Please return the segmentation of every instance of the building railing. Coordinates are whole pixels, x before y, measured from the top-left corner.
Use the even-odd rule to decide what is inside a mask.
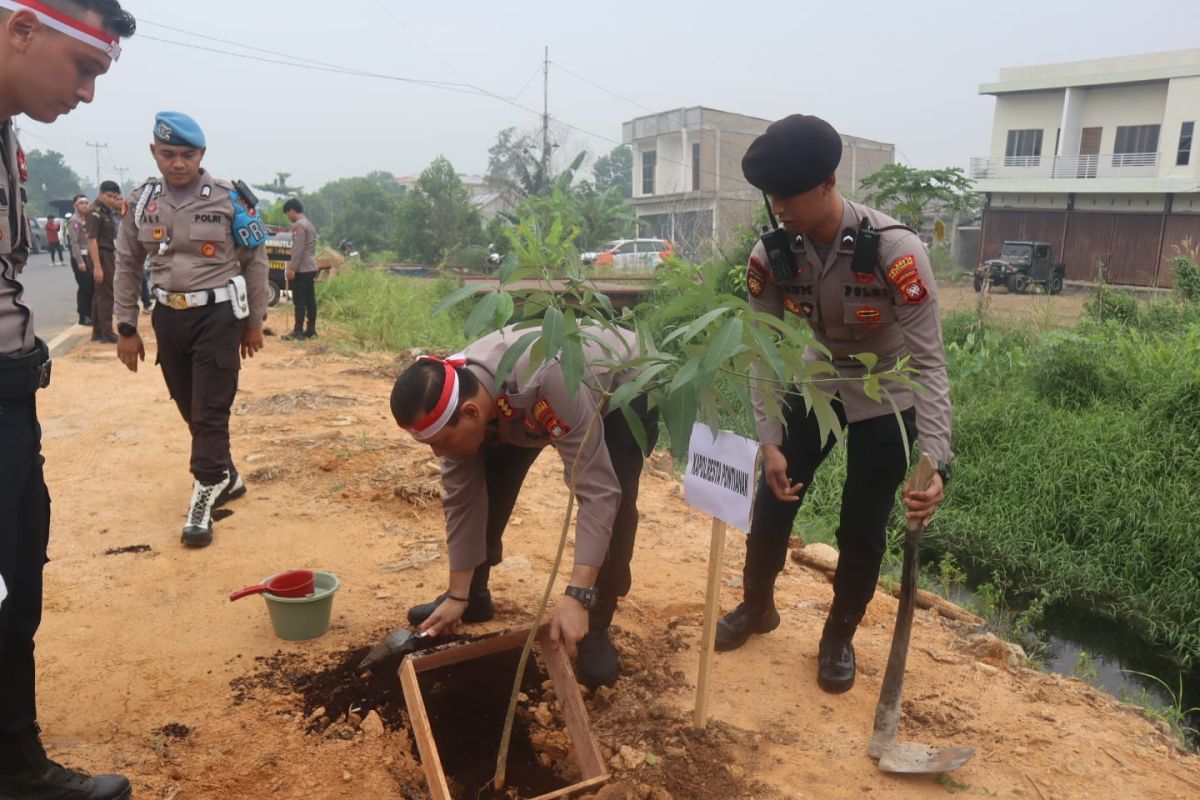
[[[974,179],[1017,179],[1040,178],[1068,179],[1146,177],[1156,177],[1160,158],[1158,153],[1105,153],[1068,156],[1005,156],[972,158],[970,162],[970,177]]]

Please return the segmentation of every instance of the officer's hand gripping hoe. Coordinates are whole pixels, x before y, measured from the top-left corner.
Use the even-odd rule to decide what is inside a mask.
[[[918,555],[923,523],[908,521],[903,552],[902,583],[896,622],[889,657],[874,721],[874,733],[868,747],[869,756],[878,759],[880,769],[887,772],[908,773],[942,773],[962,767],[974,754],[974,747],[943,747],[899,741],[897,737],[901,707],[901,697],[918,585]],[[922,454],[906,485],[906,490],[922,491],[928,488],[936,471],[936,465],[930,455]]]

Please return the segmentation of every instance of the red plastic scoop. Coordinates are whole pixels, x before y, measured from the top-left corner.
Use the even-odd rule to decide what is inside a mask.
[[[275,576],[265,583],[247,587],[232,593],[229,598],[232,602],[249,595],[267,592],[282,597],[298,598],[312,594],[314,590],[314,572],[310,570],[291,570]]]

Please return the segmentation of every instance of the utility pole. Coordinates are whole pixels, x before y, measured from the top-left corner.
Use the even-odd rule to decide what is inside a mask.
[[[544,102],[542,120],[542,172],[544,187],[549,195],[550,167],[550,148],[548,102],[548,77],[549,71],[548,46],[545,45],[543,70],[544,74]]]
[[[118,173],[120,180],[120,184],[122,188],[122,192],[124,193],[125,179],[126,174],[131,170],[127,167],[114,167],[114,170]]]
[[[96,187],[98,192],[101,181],[100,174],[100,150],[109,146],[105,143],[97,143],[87,142],[86,145],[95,149],[96,151]]]

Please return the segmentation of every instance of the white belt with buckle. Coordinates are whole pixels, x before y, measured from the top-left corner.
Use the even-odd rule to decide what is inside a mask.
[[[153,292],[158,302],[162,303],[175,310],[206,306],[212,303],[226,302],[230,300],[230,295],[227,287],[222,287],[191,292],[169,292],[158,287],[154,287]]]

